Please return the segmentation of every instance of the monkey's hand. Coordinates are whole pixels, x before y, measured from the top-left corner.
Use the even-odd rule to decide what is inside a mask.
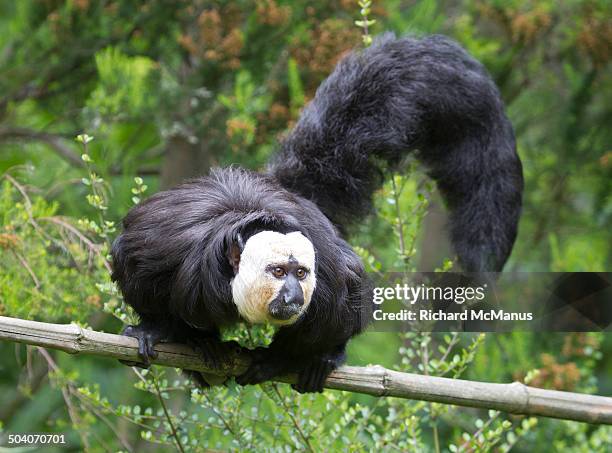
[[[300,393],[322,392],[326,380],[330,373],[343,363],[345,359],[344,347],[340,350],[308,357],[302,357],[288,360],[286,356],[273,352],[266,348],[257,348],[250,352],[253,360],[247,371],[236,378],[236,382],[241,385],[258,384],[270,380],[275,377],[297,371],[298,379],[296,383],[292,384],[292,388]]]
[[[139,344],[139,348],[138,352],[139,356],[142,360],[142,362],[136,362],[119,360],[120,362],[130,366],[135,366],[143,368],[147,368],[150,366],[151,360],[157,358],[158,354],[154,349],[155,345],[169,339],[169,333],[166,329],[143,322],[136,326],[129,325],[123,330],[122,335],[132,337],[137,339]]]
[[[312,357],[298,373],[298,379],[297,383],[291,385],[293,389],[301,393],[322,393],[325,382],[330,373],[340,366],[344,362],[345,358],[344,351],[321,354]]]

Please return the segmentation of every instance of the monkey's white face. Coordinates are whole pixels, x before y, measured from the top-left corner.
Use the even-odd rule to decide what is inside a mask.
[[[272,231],[264,231],[254,235],[247,240],[241,253],[238,271],[231,283],[233,299],[241,316],[250,323],[260,323],[269,322],[282,325],[294,323],[307,309],[316,285],[316,279],[314,274],[315,262],[315,252],[312,243],[299,232],[284,234]]]

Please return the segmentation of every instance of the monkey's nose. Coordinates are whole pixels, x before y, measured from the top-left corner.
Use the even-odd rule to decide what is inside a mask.
[[[295,305],[299,307],[303,306],[304,302],[303,298],[301,295],[291,294],[286,294],[284,295],[283,296],[283,301],[286,305],[290,306],[291,305]]]
[[[300,313],[304,304],[303,296],[299,295],[294,295],[284,294],[273,301],[270,305],[268,310],[273,319],[280,320],[287,320],[294,317]]]

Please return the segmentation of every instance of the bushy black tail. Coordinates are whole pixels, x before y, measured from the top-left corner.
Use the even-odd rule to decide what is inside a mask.
[[[370,212],[373,192],[382,184],[384,169],[397,165],[409,151],[414,151],[428,169],[446,200],[451,213],[450,236],[461,266],[466,271],[500,271],[509,255],[516,236],[523,187],[522,168],[516,151],[512,127],[504,112],[504,108],[497,89],[484,67],[453,41],[441,36],[397,39],[388,33],[377,40],[372,46],[360,52],[355,52],[344,58],[318,90],[314,99],[304,110],[299,121],[272,162],[270,172],[288,189],[316,202],[322,211],[342,230],[359,221]]]

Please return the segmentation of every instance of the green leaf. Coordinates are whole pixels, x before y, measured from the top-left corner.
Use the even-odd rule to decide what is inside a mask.
[[[95,138],[86,134],[80,134],[74,139],[77,141],[83,144],[86,144],[90,142]]]
[[[305,105],[305,95],[297,63],[295,59],[289,57],[288,64],[288,85],[290,101],[290,108],[292,116],[297,117],[299,110]]]

